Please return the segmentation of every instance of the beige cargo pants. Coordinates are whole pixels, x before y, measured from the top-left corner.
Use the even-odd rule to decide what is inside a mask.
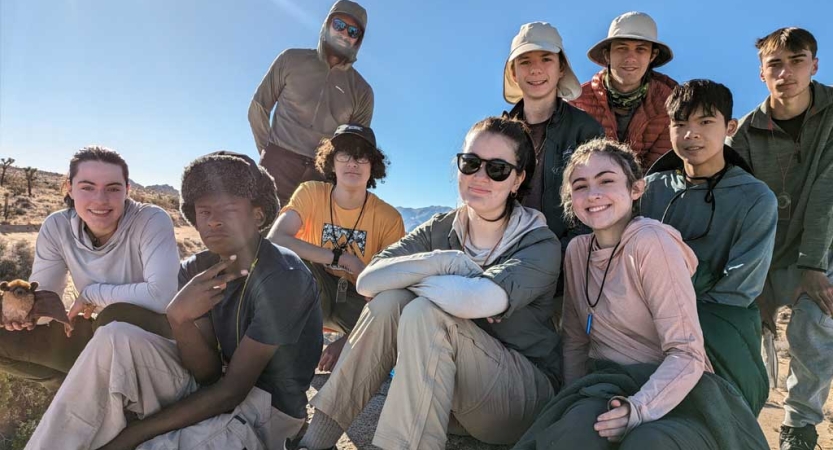
[[[137,413],[140,418],[150,415],[194,392],[198,386],[188,371],[182,366],[175,342],[150,333],[130,324],[116,322],[98,329],[72,368],[27,445],[25,449],[96,449],[111,441],[126,425],[124,409]],[[230,413],[211,418],[189,427],[159,436],[138,446],[140,450],[160,449],[282,449],[285,438],[294,436],[301,428],[305,420],[291,417],[272,407],[270,393],[254,387],[245,400]]]
[[[382,292],[366,305],[328,381],[310,403],[346,430],[386,379],[395,363],[396,371],[380,417],[373,444],[384,449],[441,449],[445,447],[451,417],[463,430],[449,430],[458,433],[463,431],[484,442],[496,444],[514,443],[533,422],[538,413],[554,394],[548,378],[523,356],[489,335],[470,320],[456,318],[446,313],[425,298],[416,297],[409,290],[397,289]]]

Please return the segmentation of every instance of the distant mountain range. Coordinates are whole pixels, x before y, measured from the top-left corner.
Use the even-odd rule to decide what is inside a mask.
[[[451,210],[452,208],[444,206],[427,206],[429,207],[415,208],[396,207],[402,216],[406,231],[409,232],[424,222],[431,218],[434,214],[443,213]]]
[[[136,189],[136,188],[154,192],[161,194],[168,195],[179,196],[179,191],[173,187],[167,184],[155,185],[144,186],[138,183],[131,179],[129,179],[129,183],[132,188]]]

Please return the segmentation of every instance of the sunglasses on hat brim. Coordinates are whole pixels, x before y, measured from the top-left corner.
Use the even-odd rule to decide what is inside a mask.
[[[505,180],[509,177],[513,170],[520,172],[520,169],[515,165],[501,159],[483,159],[472,153],[457,153],[457,168],[463,175],[472,175],[478,172],[481,168],[485,166],[486,175],[492,180],[497,182],[501,182]]]
[[[354,39],[358,39],[362,34],[361,30],[358,26],[349,25],[341,19],[335,17],[332,21],[332,27],[335,31],[340,32],[347,30],[347,34],[350,38]]]

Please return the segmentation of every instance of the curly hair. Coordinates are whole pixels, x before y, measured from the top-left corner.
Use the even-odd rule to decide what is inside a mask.
[[[372,146],[366,140],[354,135],[344,134],[335,138],[324,138],[316,149],[315,164],[317,171],[323,175],[327,181],[337,184],[337,179],[334,168],[335,160],[335,154],[340,151],[346,152],[355,159],[364,157],[368,158],[371,167],[370,174],[367,184],[368,189],[376,188],[378,181],[382,182],[387,175],[387,167],[390,163],[388,159],[380,149]]]
[[[563,172],[563,177],[560,192],[564,218],[570,224],[576,224],[576,217],[572,199],[572,191],[570,179],[577,166],[586,165],[594,154],[600,154],[609,158],[619,165],[626,177],[628,189],[632,188],[635,183],[643,178],[643,172],[638,162],[636,155],[628,145],[606,138],[595,138],[580,145],[572,155]],[[634,202],[633,211],[635,215],[638,211],[638,203]]]

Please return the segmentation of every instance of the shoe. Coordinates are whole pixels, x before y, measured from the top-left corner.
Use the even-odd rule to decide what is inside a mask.
[[[779,440],[780,450],[816,450],[818,435],[814,425],[808,425],[799,428],[782,425],[779,436]]]
[[[284,445],[284,450],[309,450],[308,448],[299,446],[300,442],[300,436],[293,440],[294,439],[286,438]],[[335,445],[329,449],[323,449],[326,450],[336,450]]]

